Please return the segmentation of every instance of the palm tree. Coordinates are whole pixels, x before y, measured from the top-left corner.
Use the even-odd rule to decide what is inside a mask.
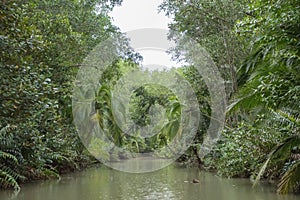
[[[258,182],[266,170],[268,165],[271,163],[277,166],[282,165],[288,163],[288,168],[284,169],[284,173],[281,177],[278,186],[277,192],[284,194],[293,191],[295,192],[300,190],[300,153],[299,155],[300,145],[300,135],[298,134],[292,136],[288,138],[272,150],[267,159],[261,168],[257,176],[253,186],[255,186]],[[297,150],[298,152],[292,152]]]

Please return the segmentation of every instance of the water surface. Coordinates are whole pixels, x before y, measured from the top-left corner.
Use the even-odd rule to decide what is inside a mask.
[[[139,174],[133,174],[125,173],[110,169],[103,166],[89,169],[84,171],[66,175],[59,180],[40,181],[23,185],[21,190],[17,195],[10,191],[0,191],[0,200],[8,200],[12,199],[23,200],[117,200],[203,200],[278,200],[300,200],[299,196],[293,195],[276,195],[275,188],[267,185],[261,185],[253,190],[249,179],[232,179],[220,178],[214,174],[200,171],[198,169],[184,168],[179,168],[172,165],[155,172]],[[190,183],[194,179],[199,179],[201,183]]]

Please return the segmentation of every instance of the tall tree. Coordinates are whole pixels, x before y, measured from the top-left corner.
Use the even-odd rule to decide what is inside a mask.
[[[173,18],[173,22],[169,26],[171,30],[170,39],[177,40],[184,35],[189,37],[206,48],[216,63],[222,73],[223,77],[226,81],[229,95],[237,91],[237,77],[236,70],[242,59],[247,51],[247,47],[242,44],[235,36],[232,31],[237,20],[243,18],[245,15],[243,9],[245,1],[241,0],[237,1],[225,0],[194,0],[190,1],[180,0],[164,0],[160,7],[161,10],[165,12],[167,16]]]

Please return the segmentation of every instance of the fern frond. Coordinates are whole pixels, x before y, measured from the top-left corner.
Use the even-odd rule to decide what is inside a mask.
[[[16,180],[24,180],[27,178],[23,176],[16,172],[12,169],[6,166],[0,166],[0,170],[1,170],[7,173]]]
[[[7,126],[1,128],[0,131],[0,138],[5,138],[0,140],[0,145],[1,147],[6,146],[11,146],[13,142],[13,136],[15,136],[11,133],[11,129],[12,130],[16,128],[16,126],[12,126],[8,124],[9,125],[5,125]]]
[[[7,168],[4,168],[4,171],[1,167],[0,170],[0,187],[5,188],[9,188],[11,187],[18,191],[20,190],[20,187],[17,181],[17,178],[20,177],[22,177],[15,173],[11,173],[13,172]]]
[[[44,177],[48,177],[46,178],[53,177],[59,179],[61,178],[57,171],[53,168],[49,169],[44,167],[41,168],[36,170],[37,173]]]
[[[15,162],[15,163],[19,163],[18,162],[17,158],[13,155],[9,153],[7,153],[3,151],[0,150],[0,159],[3,158],[4,160],[9,159]]]

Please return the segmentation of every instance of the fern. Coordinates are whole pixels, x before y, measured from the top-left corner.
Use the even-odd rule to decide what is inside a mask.
[[[16,190],[20,190],[20,187],[16,180],[10,173],[5,171],[0,168],[0,186],[3,188],[7,188],[12,187]]]
[[[22,180],[26,178],[25,177],[19,174],[13,169],[13,165],[17,165],[19,162],[17,157],[10,152],[14,152],[7,147],[12,146],[13,146],[13,134],[10,133],[10,129],[11,130],[16,127],[8,125],[0,129],[0,136],[1,140],[0,145],[0,162],[1,160],[0,169],[0,188],[13,188],[16,190],[20,190],[20,187],[18,183],[18,180]]]
[[[11,159],[12,160],[16,163],[18,162],[17,158],[13,155],[12,154],[1,151],[0,152],[0,159],[3,158],[5,160]]]
[[[60,179],[61,178],[58,172],[54,168],[49,165],[48,166],[46,166],[50,168],[42,167],[40,168],[35,171],[38,174],[42,177],[49,178],[53,177],[54,178]]]
[[[0,131],[0,138],[4,138],[0,140],[0,146],[1,148],[5,147],[10,146],[13,144],[13,133],[12,135],[11,130],[15,129],[17,127],[13,126],[10,126],[9,124],[7,125],[6,126],[1,128]]]

